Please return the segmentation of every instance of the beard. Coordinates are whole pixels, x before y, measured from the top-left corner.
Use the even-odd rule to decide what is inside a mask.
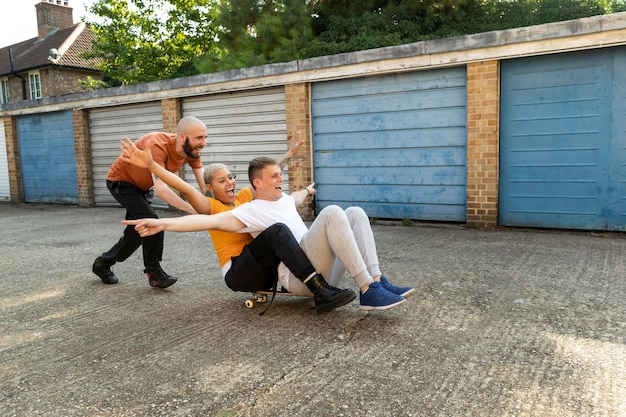
[[[194,148],[190,145],[189,137],[186,137],[183,145],[183,149],[186,155],[191,158],[196,159],[200,158],[200,156],[199,152],[197,155],[193,153]]]

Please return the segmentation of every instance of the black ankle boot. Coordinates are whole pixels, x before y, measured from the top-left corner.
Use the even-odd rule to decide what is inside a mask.
[[[103,283],[108,284],[114,284],[118,283],[118,279],[111,270],[110,268],[112,264],[106,261],[101,257],[97,257],[92,267],[92,272],[98,276],[99,276]]]
[[[149,284],[153,287],[166,288],[172,285],[177,281],[176,277],[169,275],[158,265],[154,267],[148,267],[144,270],[149,280]]]
[[[314,298],[316,313],[320,314],[337,308],[347,304],[356,298],[356,294],[351,289],[341,289],[330,286],[320,274],[317,274],[307,281],[306,284],[310,291],[314,294]]]

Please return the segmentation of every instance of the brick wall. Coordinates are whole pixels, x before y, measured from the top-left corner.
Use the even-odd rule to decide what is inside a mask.
[[[85,92],[79,81],[90,76],[94,79],[98,80],[102,77],[98,74],[93,72],[64,68],[51,67],[40,69],[39,72],[43,97],[48,97],[59,96],[67,94]],[[13,102],[30,99],[30,93],[29,76],[28,72],[20,73],[24,80],[14,76],[8,76],[9,90],[9,101]]]
[[[93,177],[93,173],[91,161],[91,150],[89,136],[89,115],[87,110],[75,110],[72,114],[74,134],[74,138],[76,165],[76,171],[78,191],[78,205],[82,207],[94,207]]]
[[[24,83],[20,78],[13,76],[8,77],[9,93],[9,101],[11,102],[20,101],[25,99],[29,99],[28,90],[28,74],[21,74],[25,79]],[[25,95],[23,95],[25,91]]]
[[[290,193],[296,191],[301,190],[312,182],[312,141],[310,129],[310,83],[299,83],[285,85],[287,131],[289,135],[294,134],[299,130],[304,143],[296,155],[290,160],[288,164],[290,184]],[[314,216],[313,200],[310,197],[306,203],[299,210],[302,217],[306,220],[311,220]]]
[[[499,61],[493,60],[467,64],[467,202],[466,223],[468,227],[487,228],[497,227],[498,217],[498,174],[499,148],[498,144],[499,132]]]
[[[177,98],[170,99],[165,99],[161,100],[163,130],[164,132],[175,133],[177,125],[182,116],[181,100]]]
[[[182,117],[182,101],[177,98],[173,98],[169,99],[161,99],[162,118],[163,130],[164,132],[175,133],[177,128],[178,123]],[[184,170],[185,172],[185,165],[176,172],[178,176],[184,179],[185,177]],[[177,190],[172,188],[172,191],[176,193],[179,197],[183,198],[182,194]],[[168,207],[173,208],[173,205]]]
[[[23,181],[22,182],[21,168],[17,130],[17,121],[16,117],[4,117],[4,126],[6,138],[6,145],[8,169],[10,193],[10,200],[16,202],[23,202],[24,198]]]
[[[85,79],[89,76],[97,80],[101,78],[100,75],[93,72],[70,69],[59,67],[52,67],[39,70],[42,92],[42,97],[49,97],[67,94],[85,92],[79,81]],[[28,74],[26,73],[21,75],[28,79]]]

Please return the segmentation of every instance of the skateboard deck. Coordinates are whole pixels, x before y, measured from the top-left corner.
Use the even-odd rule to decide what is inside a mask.
[[[245,300],[245,306],[250,309],[254,308],[256,303],[265,303],[268,301],[268,297],[274,295],[273,291],[269,290],[259,290],[252,293],[251,297]],[[305,297],[310,298],[311,296],[297,294],[291,293],[282,289],[274,293],[278,296],[282,296]]]

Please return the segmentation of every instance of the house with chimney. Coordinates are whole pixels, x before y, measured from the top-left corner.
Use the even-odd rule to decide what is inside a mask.
[[[73,23],[73,10],[68,0],[43,0],[35,5],[38,25],[38,36],[0,49],[0,104],[69,94],[84,91],[79,81],[90,77],[96,80],[101,79],[101,73],[96,67],[98,61],[81,58],[83,52],[90,50],[94,37],[84,22]]]

